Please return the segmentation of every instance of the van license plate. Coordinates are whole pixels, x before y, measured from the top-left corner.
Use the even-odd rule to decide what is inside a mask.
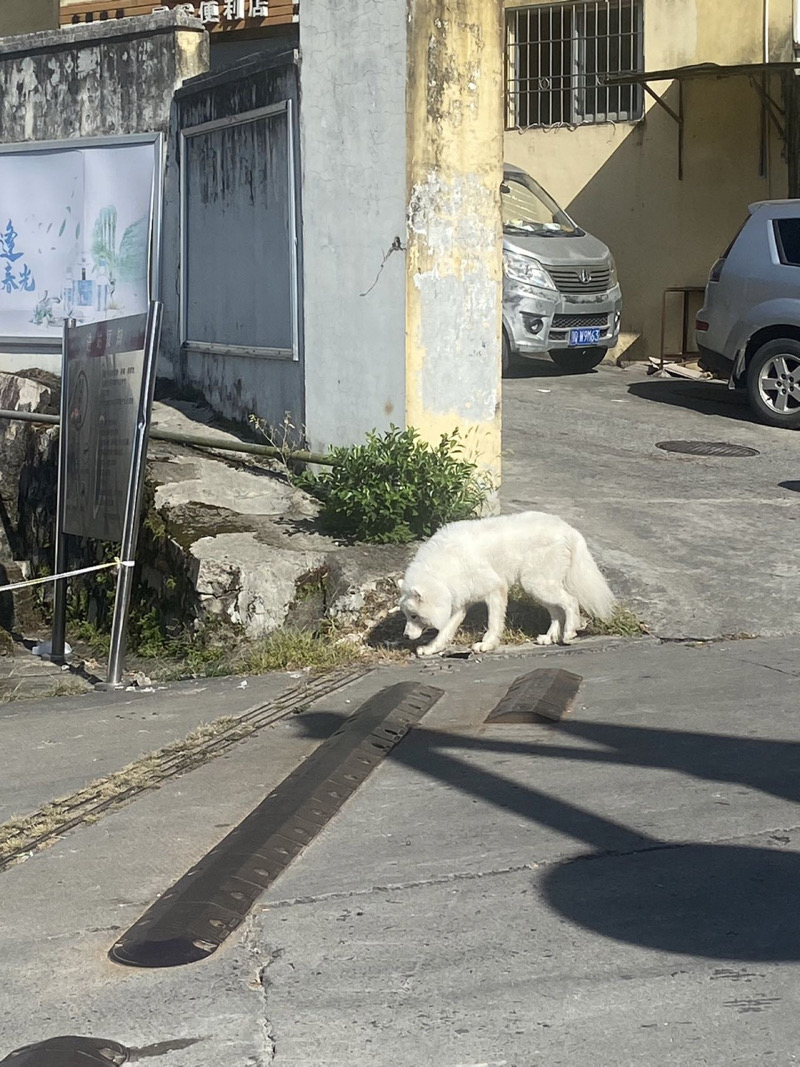
[[[581,328],[570,330],[569,343],[569,347],[582,347],[599,344],[602,328]]]

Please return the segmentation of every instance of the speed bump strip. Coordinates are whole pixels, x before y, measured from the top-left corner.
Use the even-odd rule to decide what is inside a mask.
[[[506,694],[485,719],[486,724],[511,723],[530,723],[560,720],[570,713],[583,678],[576,674],[559,668],[545,668],[535,670],[516,679],[509,688]]]
[[[314,838],[404,736],[444,693],[441,689],[409,682],[387,687],[365,702],[343,725],[275,788],[242,822],[156,902],[111,948],[109,955],[113,962],[135,967],[160,968],[187,964],[209,957],[242,922],[258,898]]]

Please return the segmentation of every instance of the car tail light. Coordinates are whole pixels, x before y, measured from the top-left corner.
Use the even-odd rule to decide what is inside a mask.
[[[698,318],[695,325],[697,332],[703,332],[709,330],[709,324],[706,322]]]

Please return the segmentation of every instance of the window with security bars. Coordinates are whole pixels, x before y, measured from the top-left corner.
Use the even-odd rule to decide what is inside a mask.
[[[507,11],[507,128],[571,126],[636,120],[643,114],[643,91],[640,85],[605,85],[604,75],[643,71],[643,0],[584,0],[580,2],[517,8]]]

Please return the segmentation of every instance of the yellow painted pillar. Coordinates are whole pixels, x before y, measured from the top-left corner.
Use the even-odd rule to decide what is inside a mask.
[[[500,477],[501,427],[502,242],[500,200],[503,154],[503,4],[498,0],[409,0],[407,110],[407,161],[408,199],[406,306],[406,421],[431,442],[456,428],[468,437],[482,463]]]

